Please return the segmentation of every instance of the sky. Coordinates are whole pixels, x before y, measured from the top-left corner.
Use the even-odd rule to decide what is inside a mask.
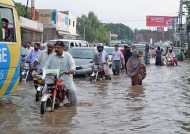
[[[146,16],[148,15],[169,16],[176,16],[178,15],[179,7],[179,0],[35,0],[35,3],[36,9],[56,9],[59,11],[70,11],[78,16],[80,16],[84,14],[87,15],[89,11],[93,11],[98,17],[99,20],[104,23],[122,23],[132,28],[133,29],[137,28],[138,29],[146,29],[150,28],[146,26]],[[16,2],[20,2],[25,5],[26,5],[27,1],[28,0],[13,0]],[[31,2],[31,0],[30,1],[29,6]]]

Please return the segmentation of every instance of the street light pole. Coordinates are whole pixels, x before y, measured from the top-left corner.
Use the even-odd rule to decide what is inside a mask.
[[[84,26],[84,33],[83,37],[84,35],[84,41],[85,39],[85,34],[86,30],[85,29],[85,24]]]

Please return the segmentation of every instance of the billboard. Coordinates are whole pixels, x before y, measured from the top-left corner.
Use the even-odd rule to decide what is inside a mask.
[[[56,21],[56,10],[43,9],[40,9],[36,10],[36,20],[39,22],[44,24],[44,27],[55,27]]]
[[[151,26],[160,27],[158,26],[163,27],[172,27],[174,24],[175,23],[177,22],[177,17],[165,16],[147,16],[146,19],[146,26]]]
[[[68,31],[68,23],[66,23],[66,21],[68,17],[67,15],[60,12],[57,12],[57,16],[56,27],[57,30],[66,31]]]

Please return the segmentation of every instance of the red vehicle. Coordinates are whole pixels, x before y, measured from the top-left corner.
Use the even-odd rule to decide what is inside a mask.
[[[92,81],[93,80],[97,81],[101,79],[111,80],[111,77],[107,75],[105,75],[104,67],[105,63],[100,64],[94,63],[93,68],[93,72],[90,76],[90,80]]]
[[[45,80],[45,84],[47,84],[46,94],[43,95],[41,101],[41,114],[45,114],[43,113],[50,111],[54,111],[54,109],[60,107],[60,104],[63,104],[63,102],[66,97],[66,91],[63,87],[62,84],[63,80],[59,78],[58,78],[56,73],[50,73],[46,74]],[[67,73],[62,73],[65,74]]]

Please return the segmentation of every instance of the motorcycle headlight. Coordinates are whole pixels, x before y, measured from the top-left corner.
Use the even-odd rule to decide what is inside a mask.
[[[49,85],[52,84],[54,84],[54,77],[50,76],[46,76],[45,79],[45,83]]]
[[[40,84],[44,84],[44,80],[43,79],[39,79],[38,82]]]

